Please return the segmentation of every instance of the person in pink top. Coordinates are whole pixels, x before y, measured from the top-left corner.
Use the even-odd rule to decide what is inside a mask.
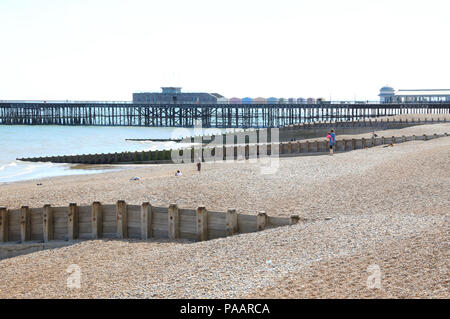
[[[330,152],[331,157],[333,154],[333,149],[336,142],[335,137],[336,139],[336,135],[333,129],[328,133],[327,138],[329,142]]]

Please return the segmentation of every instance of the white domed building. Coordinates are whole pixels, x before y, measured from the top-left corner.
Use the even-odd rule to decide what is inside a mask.
[[[381,87],[379,96],[380,98],[380,103],[446,103],[450,102],[450,89],[412,89],[404,90],[406,89],[395,90],[393,87],[386,86],[382,88]]]
[[[393,103],[394,101],[395,96],[395,92],[394,88],[387,86],[385,86],[380,89],[380,93],[379,95],[380,99],[380,103]]]

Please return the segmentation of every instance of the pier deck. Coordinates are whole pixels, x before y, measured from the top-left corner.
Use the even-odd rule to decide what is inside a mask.
[[[66,103],[54,102],[50,103],[18,102],[11,103],[5,102],[0,104],[0,124],[7,125],[78,125],[111,126],[175,127],[194,127],[197,123],[201,123],[202,127],[223,128],[280,127],[304,122],[342,120],[354,121],[382,116],[423,113],[428,114],[450,114],[450,103],[400,104],[250,104],[213,104],[209,105],[181,104],[143,104],[121,103]]]

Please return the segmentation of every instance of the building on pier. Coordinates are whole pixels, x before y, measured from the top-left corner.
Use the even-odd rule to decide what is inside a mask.
[[[450,89],[421,89],[403,90],[405,89],[395,90],[393,87],[386,86],[382,88],[381,87],[379,96],[381,103],[410,103],[437,102],[435,103],[444,102],[450,102]]]
[[[223,98],[223,96],[217,93],[189,93],[181,92],[182,88],[178,87],[162,87],[162,92],[160,93],[142,92],[144,93],[133,93],[133,103],[138,104],[217,104],[219,99]]]

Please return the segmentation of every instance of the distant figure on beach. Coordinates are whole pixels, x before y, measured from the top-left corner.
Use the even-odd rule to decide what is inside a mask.
[[[196,166],[197,164],[197,170],[200,174],[201,170],[201,162],[199,158],[199,162],[197,162]]]
[[[379,136],[375,133],[375,132],[374,130],[372,133],[372,138],[375,138]]]
[[[177,176],[182,176],[182,172],[181,174],[180,170],[177,170],[176,174],[174,175]]]
[[[333,153],[333,149],[336,141],[335,139],[336,135],[334,131],[335,130],[332,130],[328,133],[327,138],[329,140],[330,154],[332,157]]]

